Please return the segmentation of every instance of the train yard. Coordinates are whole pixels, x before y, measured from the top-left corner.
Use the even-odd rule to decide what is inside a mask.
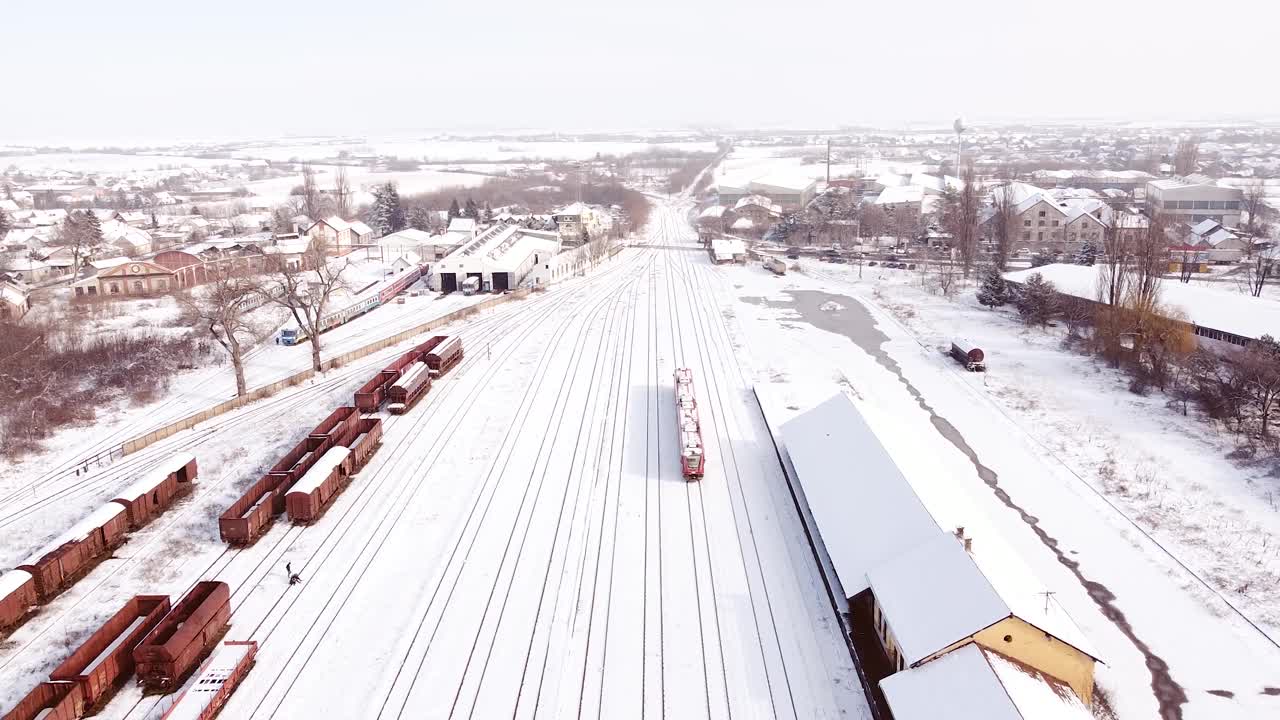
[[[663,206],[649,233],[653,244],[690,250],[629,249],[588,277],[443,330],[462,341],[443,378],[419,347],[384,354],[157,444],[83,479],[85,496],[107,493],[178,451],[198,455],[202,474],[194,489],[12,634],[0,651],[0,686],[30,689],[61,660],[64,635],[87,636],[137,592],[185,596],[201,582],[226,583],[230,639],[256,642],[256,663],[225,700],[227,717],[340,717],[856,717],[866,715],[852,662],[821,594],[817,570],[723,318],[704,295],[710,268],[675,206]],[[295,457],[286,474],[306,492],[271,490],[273,514],[293,520],[262,525],[253,543],[222,543],[218,516],[289,457],[301,446],[313,465],[297,474]],[[172,701],[127,684],[99,714],[111,718],[159,717]],[[688,420],[677,399],[677,368],[683,368],[695,390],[699,482],[686,480]],[[265,427],[297,427],[264,444],[248,441]],[[4,514],[40,513],[43,506],[14,504]]]

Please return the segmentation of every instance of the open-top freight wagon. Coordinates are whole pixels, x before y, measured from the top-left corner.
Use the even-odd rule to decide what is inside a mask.
[[[382,438],[382,419],[375,417],[368,417],[361,419],[356,427],[352,429],[347,436],[339,440],[338,444],[348,448],[351,454],[351,473],[358,472],[366,463],[379,446]]]
[[[196,458],[189,453],[180,453],[169,458],[117,494],[111,501],[125,506],[130,530],[137,530],[161,513],[180,495],[188,490],[198,473]]]
[[[683,475],[688,479],[699,479],[704,475],[705,457],[691,370],[687,368],[679,368],[675,370],[677,422],[677,430],[680,441],[680,460]]]
[[[209,720],[217,715],[253,665],[258,647],[255,641],[227,641],[219,645],[200,669],[189,687],[174,698],[161,716],[161,720]]]
[[[49,674],[51,680],[78,683],[86,708],[96,708],[105,703],[134,671],[133,651],[146,634],[155,628],[170,610],[169,596],[138,595],[128,601],[123,608],[110,618],[61,664]]]
[[[32,575],[40,602],[46,603],[89,571],[98,562],[124,541],[128,523],[125,506],[110,501],[81,520],[17,567]]]
[[[149,691],[169,692],[180,686],[190,673],[215,645],[227,629],[230,612],[230,590],[226,583],[214,581],[203,581],[197,583],[172,609],[158,625],[149,632],[133,650],[133,659],[137,667],[138,682]]]
[[[29,693],[4,716],[3,720],[76,720],[85,716],[86,706],[80,686],[76,682],[62,681],[47,681],[40,684]]]
[[[0,574],[0,637],[23,622],[32,608],[39,602],[34,576],[26,570],[15,569]]]

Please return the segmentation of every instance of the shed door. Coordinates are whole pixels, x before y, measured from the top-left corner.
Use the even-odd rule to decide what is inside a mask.
[[[457,291],[457,276],[452,273],[441,273],[441,287],[440,289],[442,293],[449,293]]]
[[[492,276],[492,289],[496,292],[502,291],[510,289],[509,285],[510,277],[510,273],[494,273]]]

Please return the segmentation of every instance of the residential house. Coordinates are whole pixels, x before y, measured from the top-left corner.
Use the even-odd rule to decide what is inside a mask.
[[[353,248],[373,244],[373,230],[362,221],[348,222],[337,216],[331,217],[315,222],[307,229],[306,234],[310,241],[325,249],[327,254],[341,255],[350,252]]]
[[[30,297],[30,286],[18,279],[10,277],[0,277],[0,321],[7,322],[16,322],[22,319],[31,308]]]
[[[1212,263],[1234,263],[1243,258],[1250,241],[1239,236],[1215,220],[1205,219],[1190,229],[1187,244],[1206,250],[1207,260]]]
[[[14,278],[28,284],[39,284],[56,276],[56,271],[45,262],[27,257],[11,257],[7,259],[0,259],[0,271],[5,273]]]
[[[727,208],[719,204],[709,206],[701,211],[696,220],[696,225],[700,238],[705,242],[724,233]]]
[[[147,231],[127,224],[119,220],[111,220],[101,224],[103,238],[106,243],[118,247],[125,256],[136,257],[153,252],[154,248],[152,237]]]

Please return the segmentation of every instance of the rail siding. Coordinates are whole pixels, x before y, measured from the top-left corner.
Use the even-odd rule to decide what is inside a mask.
[[[252,402],[272,396],[284,390],[302,384],[316,375],[314,369],[308,369],[272,383],[252,389],[245,395],[227,400],[122,443],[121,450],[124,455],[131,454],[182,431],[190,429],[203,422],[244,406]],[[522,288],[453,312],[351,351],[322,361],[321,366],[325,371],[341,366],[435,329],[508,301],[522,299],[530,294],[529,288]]]

